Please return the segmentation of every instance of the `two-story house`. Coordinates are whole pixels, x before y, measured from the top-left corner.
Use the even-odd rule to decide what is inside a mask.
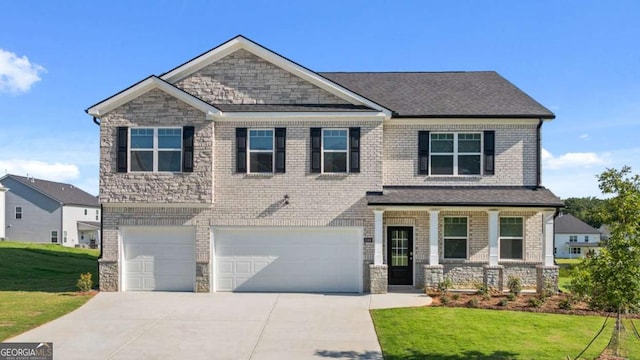
[[[593,227],[570,214],[561,214],[556,218],[555,225],[555,247],[554,252],[556,258],[583,258],[589,253],[598,253],[600,249],[601,232]]]
[[[540,133],[543,123],[555,115],[495,72],[316,73],[240,35],[159,76],[151,76],[86,109],[100,125],[100,200],[103,206],[103,247],[100,262],[100,288],[105,291],[141,290],[234,291],[386,292],[389,285],[434,286],[446,276],[461,288],[481,283],[500,288],[512,274],[531,287],[557,282],[557,268],[553,264],[553,220],[562,202],[540,184]]]
[[[5,239],[13,241],[58,244],[70,247],[87,247],[98,248],[100,240],[100,207],[97,197],[86,192],[74,185],[29,177],[8,174],[0,177],[0,239]]]

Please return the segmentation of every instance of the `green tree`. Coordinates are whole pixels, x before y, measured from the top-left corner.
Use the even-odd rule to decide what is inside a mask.
[[[631,168],[625,166],[621,170],[609,169],[598,176],[600,188],[604,195],[612,195],[598,214],[600,220],[610,226],[611,236],[605,247],[599,254],[587,259],[578,265],[570,286],[571,291],[587,300],[591,306],[595,308],[617,313],[616,327],[611,342],[612,350],[617,356],[620,350],[618,345],[622,329],[621,316],[627,313],[640,311],[640,176],[631,174]]]
[[[605,206],[606,201],[604,200],[593,197],[584,197],[580,198],[572,197],[564,200],[565,206],[564,212],[572,215],[597,229],[602,225],[602,221],[599,215],[603,206]]]

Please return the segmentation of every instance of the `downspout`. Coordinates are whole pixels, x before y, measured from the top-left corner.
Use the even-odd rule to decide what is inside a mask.
[[[93,117],[93,121],[96,125],[100,126],[100,123],[96,117]]]
[[[538,126],[537,124],[536,143],[536,186],[537,188],[541,187],[541,128],[543,123],[543,119],[539,119]]]

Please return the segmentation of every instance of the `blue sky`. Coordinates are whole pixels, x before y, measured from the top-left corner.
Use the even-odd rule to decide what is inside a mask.
[[[608,167],[630,165],[637,174],[640,168],[640,1],[398,1],[195,1],[84,1],[25,1],[3,2],[0,13],[0,171],[73,183],[97,195],[99,130],[83,109],[152,74],[160,74],[239,34],[241,34],[315,71],[412,71],[495,70],[554,112],[558,118],[543,125],[543,184],[562,197],[579,196],[600,196],[595,176]]]

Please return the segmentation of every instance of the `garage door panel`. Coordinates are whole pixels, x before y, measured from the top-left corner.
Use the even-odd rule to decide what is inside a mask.
[[[191,227],[142,227],[138,228],[126,228],[123,234],[123,244],[125,263],[124,280],[125,290],[133,291],[144,290],[179,291],[193,291],[195,278],[195,230]]]
[[[311,292],[361,292],[362,270],[360,232],[358,228],[314,228],[310,229],[288,228],[255,228],[251,229],[214,229],[215,268],[214,273],[217,291],[288,291]]]

